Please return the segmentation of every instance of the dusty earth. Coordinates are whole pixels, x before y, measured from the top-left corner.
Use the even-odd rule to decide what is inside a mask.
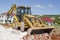
[[[54,34],[51,36],[52,40],[60,40],[60,35],[54,35]]]
[[[60,40],[60,31],[59,32],[60,28],[58,28],[59,30],[57,30],[55,29],[56,31],[54,31],[50,35],[46,33],[43,33],[43,34],[38,34],[38,35],[37,34],[34,34],[34,35],[28,35],[26,34],[25,36],[22,37],[23,33],[20,33],[20,36],[19,35],[17,35],[18,40]],[[4,34],[7,35],[7,34],[11,34],[11,35],[9,35],[9,39],[12,34],[9,31],[11,31],[11,29],[7,30],[2,27],[2,26],[0,26],[0,34],[1,34],[1,32],[4,33]],[[16,33],[12,35],[15,35],[14,37],[16,37],[16,34],[18,34],[19,32],[16,31],[13,31],[13,33]],[[1,36],[3,37],[2,35],[4,35],[2,34],[2,35],[0,35],[0,40],[4,40],[1,38]],[[7,34],[5,34],[6,32]],[[18,38],[18,36],[20,37]],[[21,36],[22,38],[20,38]],[[14,40],[16,40],[16,38]],[[7,36],[6,37],[7,38]],[[7,32],[8,31],[8,32]],[[25,33],[24,34],[25,34]],[[11,38],[12,38],[12,37]],[[10,40],[10,39],[9,40]]]
[[[60,35],[56,35],[56,34],[49,35],[45,33],[43,34],[37,35],[35,34],[31,36],[32,35],[28,36],[30,35],[26,35],[23,39],[24,40],[60,40]]]

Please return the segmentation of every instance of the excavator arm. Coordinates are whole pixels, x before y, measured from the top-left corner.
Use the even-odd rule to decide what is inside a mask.
[[[13,20],[13,24],[12,22],[9,26],[13,28],[14,27],[17,25],[15,23],[19,24],[16,26],[20,26],[20,22],[19,22],[17,17],[16,14],[16,4],[13,4],[10,10],[8,11],[7,16],[9,19],[9,15],[10,17],[13,11],[15,14],[13,17],[14,17]]]
[[[11,8],[8,12],[8,16],[9,15],[14,11],[16,14],[16,5],[14,3]]]

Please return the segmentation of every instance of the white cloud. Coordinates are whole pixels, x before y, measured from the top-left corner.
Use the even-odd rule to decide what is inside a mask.
[[[45,6],[37,4],[38,5],[33,6],[35,7],[40,8],[47,8]]]
[[[53,5],[51,4],[49,4],[48,7],[53,7]]]
[[[40,9],[45,8],[52,8],[54,6],[51,4],[46,5],[48,6],[38,4],[33,6],[33,7],[37,8],[42,8]]]

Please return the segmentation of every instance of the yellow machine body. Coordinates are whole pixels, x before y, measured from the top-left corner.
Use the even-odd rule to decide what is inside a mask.
[[[31,30],[30,34],[34,34],[34,33],[38,34],[43,33],[50,33],[52,30],[53,29],[55,28],[51,26],[50,27],[42,22],[42,19],[40,22],[38,18],[34,16],[27,13],[26,13],[22,15],[22,18],[21,16],[17,17],[15,14],[14,19],[14,20],[11,26],[12,28],[15,27],[16,27],[16,23],[17,23],[17,27],[21,27],[21,22],[24,22],[25,26],[23,27],[28,30],[31,28]],[[12,12],[12,11],[16,12],[17,10],[16,9],[16,5],[13,5],[9,11],[8,10],[8,14],[9,16]],[[19,18],[21,17],[23,21],[20,21],[19,23]],[[23,6],[22,8],[24,8]]]

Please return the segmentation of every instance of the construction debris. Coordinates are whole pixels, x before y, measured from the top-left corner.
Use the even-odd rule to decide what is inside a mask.
[[[60,35],[56,35],[56,34],[49,35],[46,33],[42,34],[38,34],[40,35],[33,34],[35,35],[28,35],[24,36],[23,40],[60,40]]]
[[[3,27],[1,24],[0,29],[0,37],[1,39],[0,40],[18,40],[22,39],[26,34],[27,36],[27,32],[20,32],[20,31],[9,28],[8,29]]]
[[[51,36],[46,33],[42,33],[44,34],[39,34],[37,35],[35,34],[31,36],[29,35],[27,35],[22,39],[27,40],[51,40]]]
[[[40,34],[28,35],[27,32],[22,32],[14,29],[8,28],[9,29],[2,27],[4,26],[0,25],[0,40],[60,40],[60,36],[58,35],[52,34],[50,35],[46,33]]]

